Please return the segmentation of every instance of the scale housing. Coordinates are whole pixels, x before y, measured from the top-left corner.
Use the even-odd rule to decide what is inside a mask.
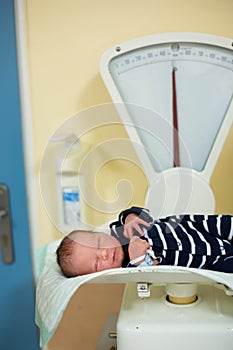
[[[145,205],[155,218],[176,214],[191,213],[214,213],[215,207],[215,200],[213,192],[210,186],[210,179],[232,124],[233,116],[233,54],[232,39],[213,35],[198,33],[163,33],[135,39],[115,46],[107,50],[100,59],[100,71],[103,79],[140,161],[148,180],[148,191],[145,200]],[[177,151],[174,141],[178,137],[179,164],[174,162]],[[174,123],[174,99],[176,103],[176,116],[178,120],[178,127]]]

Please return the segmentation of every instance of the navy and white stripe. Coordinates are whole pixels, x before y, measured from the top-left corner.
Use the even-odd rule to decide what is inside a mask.
[[[221,256],[233,255],[233,218],[229,215],[192,215],[184,214],[155,220],[148,230],[148,234],[153,243],[153,248],[155,255],[161,258],[160,264],[204,268],[211,262],[212,264],[217,263]],[[119,220],[111,224],[112,235],[121,241],[122,244],[126,244],[126,240],[123,235],[123,227],[126,216],[131,213],[135,213],[146,221],[151,223],[152,219],[147,209],[134,207],[122,212],[119,216]]]

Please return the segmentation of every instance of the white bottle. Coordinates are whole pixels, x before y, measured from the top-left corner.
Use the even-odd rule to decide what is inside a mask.
[[[65,224],[70,225],[74,225],[80,222],[80,199],[79,192],[77,187],[63,187],[63,206],[64,218]]]

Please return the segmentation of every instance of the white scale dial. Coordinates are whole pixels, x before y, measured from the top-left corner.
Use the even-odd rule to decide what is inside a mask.
[[[162,171],[173,166],[191,167],[199,171],[204,169],[207,159],[232,98],[233,86],[233,63],[232,52],[226,49],[208,45],[189,43],[171,43],[136,49],[118,56],[110,61],[109,70],[124,102],[136,105],[144,106],[155,111],[178,131],[178,138],[182,140],[182,148],[179,141],[175,143],[176,132],[171,133],[170,144],[161,140],[157,126],[152,120],[147,120],[150,124],[146,126],[144,117],[135,113],[130,113],[132,121],[135,125],[142,126],[138,130],[141,139],[151,152],[150,157],[156,171]],[[174,110],[174,100],[176,100],[176,109]],[[189,159],[185,156],[188,151]],[[119,46],[116,50],[121,51]]]
[[[160,216],[187,212],[192,213],[198,212],[209,213],[214,211],[215,202],[213,192],[209,185],[210,178],[232,124],[233,116],[233,47],[232,40],[227,38],[199,33],[165,33],[137,39],[123,43],[106,51],[100,60],[100,69],[102,76],[136,151],[149,181],[149,187],[146,201],[150,209],[155,207],[154,216]]]

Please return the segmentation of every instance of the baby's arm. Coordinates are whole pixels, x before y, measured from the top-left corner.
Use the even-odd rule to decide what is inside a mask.
[[[134,263],[131,265],[137,266],[143,261],[144,261],[147,250],[150,248],[150,244],[147,241],[147,240],[140,239],[139,237],[133,236],[130,241],[129,246],[129,253],[130,261]],[[153,263],[153,265],[157,265],[158,264],[158,260],[154,260]]]

